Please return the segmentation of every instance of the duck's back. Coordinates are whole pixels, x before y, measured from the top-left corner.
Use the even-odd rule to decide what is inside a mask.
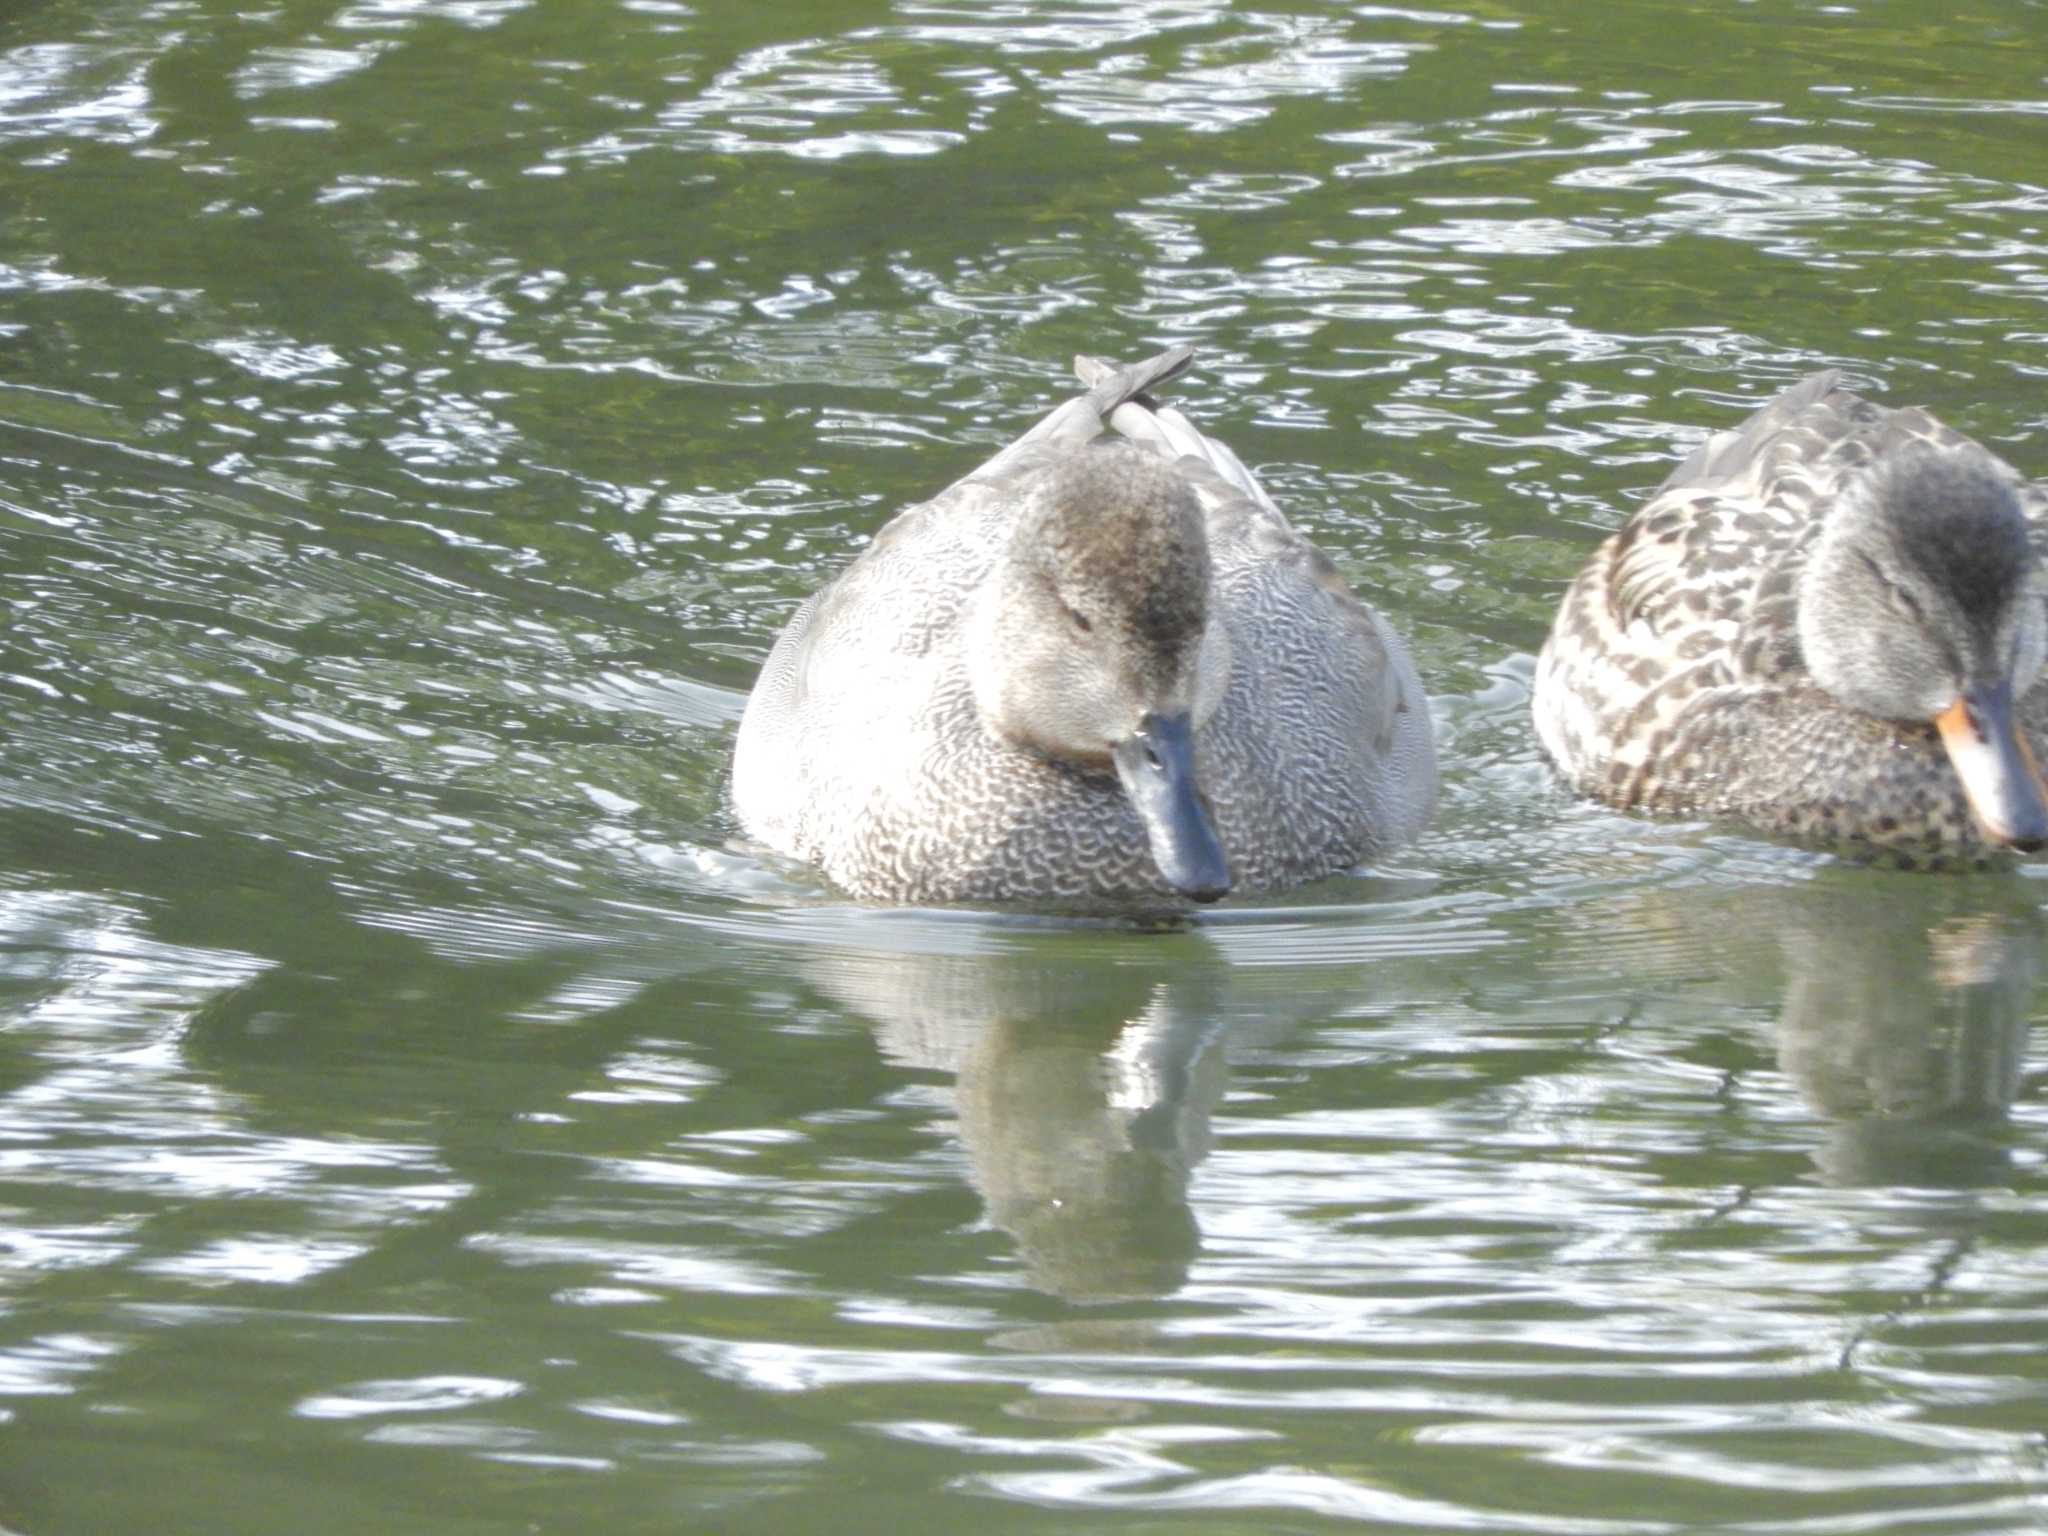
[[[1035,483],[1065,454],[1087,453],[1106,425],[1178,466],[1203,508],[1213,573],[1208,622],[1227,628],[1233,661],[1223,701],[1195,738],[1196,763],[1238,891],[1274,889],[1340,871],[1412,838],[1433,808],[1436,778],[1426,700],[1405,649],[1382,620],[1351,595],[1326,559],[1289,526],[1229,450],[1138,394],[1187,362],[1174,354],[1125,371],[1083,360],[1083,379],[1096,386],[973,474],[892,521],[840,577],[800,607],[766,661],[741,727],[734,763],[734,805],[751,836],[814,864],[852,895],[898,901],[1096,900],[1165,895],[1142,824],[1112,774],[1088,772],[1001,740],[980,718],[962,634],[970,596],[998,558]]]

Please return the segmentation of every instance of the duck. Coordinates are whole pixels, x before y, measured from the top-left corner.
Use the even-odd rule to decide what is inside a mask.
[[[1365,865],[1414,838],[1434,811],[1438,773],[1429,703],[1406,645],[1383,616],[1353,593],[1333,562],[1295,529],[1235,453],[1149,393],[1184,372],[1194,354],[1183,346],[1127,367],[1087,355],[1074,360],[1083,391],[943,492],[894,516],[841,573],[797,608],[764,660],[735,737],[730,800],[741,829],[759,846],[811,866],[855,899],[896,904],[1163,905],[1181,911],[1231,894],[1276,891]]]
[[[1831,369],[1794,383],[1733,429],[1706,437],[1620,530],[1603,543],[1566,591],[1534,670],[1531,705],[1540,745],[1573,790],[1626,810],[1737,823],[1773,836],[1909,866],[1981,866],[2040,850],[2048,840],[2048,815],[2039,763],[2048,745],[2048,588],[2042,577],[2048,489],[1920,407],[1890,408],[1858,395]]]

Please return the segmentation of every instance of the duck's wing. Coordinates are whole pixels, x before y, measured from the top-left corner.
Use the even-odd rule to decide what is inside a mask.
[[[1550,756],[1583,787],[1591,787],[1614,761],[1641,757],[1674,719],[1723,691],[1800,668],[1795,604],[1797,560],[1822,497],[1832,495],[1829,475],[1813,466],[1849,429],[1848,396],[1831,370],[1810,376],[1772,398],[1733,430],[1709,434],[1670,473],[1630,520],[1600,546],[1567,590],[1538,660],[1533,705],[1538,734]]]
[[[1719,492],[1756,478],[1763,450],[1828,396],[1839,393],[1851,400],[1859,398],[1839,389],[1840,375],[1838,370],[1824,370],[1799,381],[1768,401],[1737,427],[1708,434],[1688,457],[1675,467],[1653,495],[1652,502],[1670,492],[1707,490]],[[1842,427],[1849,423],[1837,412]]]
[[[1808,377],[1771,399],[1733,430],[1710,434],[1675,468],[1630,520],[1597,550],[1566,593],[1538,661],[1534,705],[1538,733],[1551,757],[1584,786],[1617,759],[1642,752],[1670,720],[1724,690],[1782,681],[1804,669],[1797,639],[1796,578],[1803,549],[1839,475],[1830,464],[1862,430],[1857,418],[1875,409],[1843,389],[1831,370]]]
[[[1596,558],[1606,617],[1618,632],[1636,632],[1639,647],[1657,641],[1672,660],[1706,657],[1719,645],[1737,667],[1778,658],[1742,654],[1758,647],[1782,651],[1791,644],[1792,582],[1804,550],[1847,475],[1881,451],[1882,438],[1902,413],[1885,411],[1842,386],[1836,370],[1811,375],[1767,402],[1738,427],[1703,439]]]

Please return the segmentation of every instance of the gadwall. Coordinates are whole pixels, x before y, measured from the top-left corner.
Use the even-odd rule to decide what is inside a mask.
[[[1732,431],[1710,437],[1596,554],[1568,591],[1537,665],[1532,706],[1541,743],[1576,789],[1624,808],[1734,820],[1810,843],[1890,853],[1903,863],[1980,863],[2012,850],[2035,851],[2048,837],[2037,759],[2048,744],[2048,690],[2041,677],[2048,636],[2039,548],[2048,524],[2048,491],[1922,409],[1885,409],[1848,390],[1828,371],[1797,383]]]
[[[1283,888],[1351,868],[1413,838],[1434,808],[1436,772],[1429,708],[1406,649],[1383,619],[1351,593],[1331,562],[1293,529],[1235,454],[1144,394],[1183,371],[1193,354],[1180,348],[1129,368],[1080,357],[1075,370],[1087,388],[971,475],[893,519],[844,573],[798,608],[767,659],[748,703],[736,743],[732,798],[746,832],[776,850],[814,864],[852,896],[894,902],[1180,903]]]

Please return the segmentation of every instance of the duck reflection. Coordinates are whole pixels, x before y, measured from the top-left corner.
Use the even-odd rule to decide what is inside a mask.
[[[992,1021],[966,1059],[956,1092],[961,1134],[992,1221],[1016,1238],[1021,1256],[1040,1288],[1073,1301],[1102,1301],[1167,1294],[1183,1285],[1200,1242],[1187,1196],[1190,1171],[1210,1150],[1210,1115],[1222,1094],[1224,1075],[1216,1030],[1186,1016],[1169,993],[1110,1029],[1010,1019]]]
[[[2024,882],[1955,881],[1952,889],[1927,891],[1928,878],[1854,869],[1775,903],[1786,974],[1777,1035],[1778,1061],[1812,1106],[1836,1122],[1814,1160],[1829,1183],[1958,1186],[2002,1181],[2008,1160],[1998,1129],[2019,1088],[2045,929]]]
[[[813,979],[842,1004],[874,1022],[884,1052],[903,1064],[955,1073],[958,1127],[992,1224],[1010,1234],[1035,1286],[1068,1301],[1097,1303],[1167,1294],[1184,1284],[1201,1240],[1187,1197],[1191,1171],[1211,1149],[1211,1118],[1224,1090],[1224,962],[1193,938],[1165,940],[1176,952],[1143,963],[1078,963],[1074,945],[996,955],[820,955]]]

